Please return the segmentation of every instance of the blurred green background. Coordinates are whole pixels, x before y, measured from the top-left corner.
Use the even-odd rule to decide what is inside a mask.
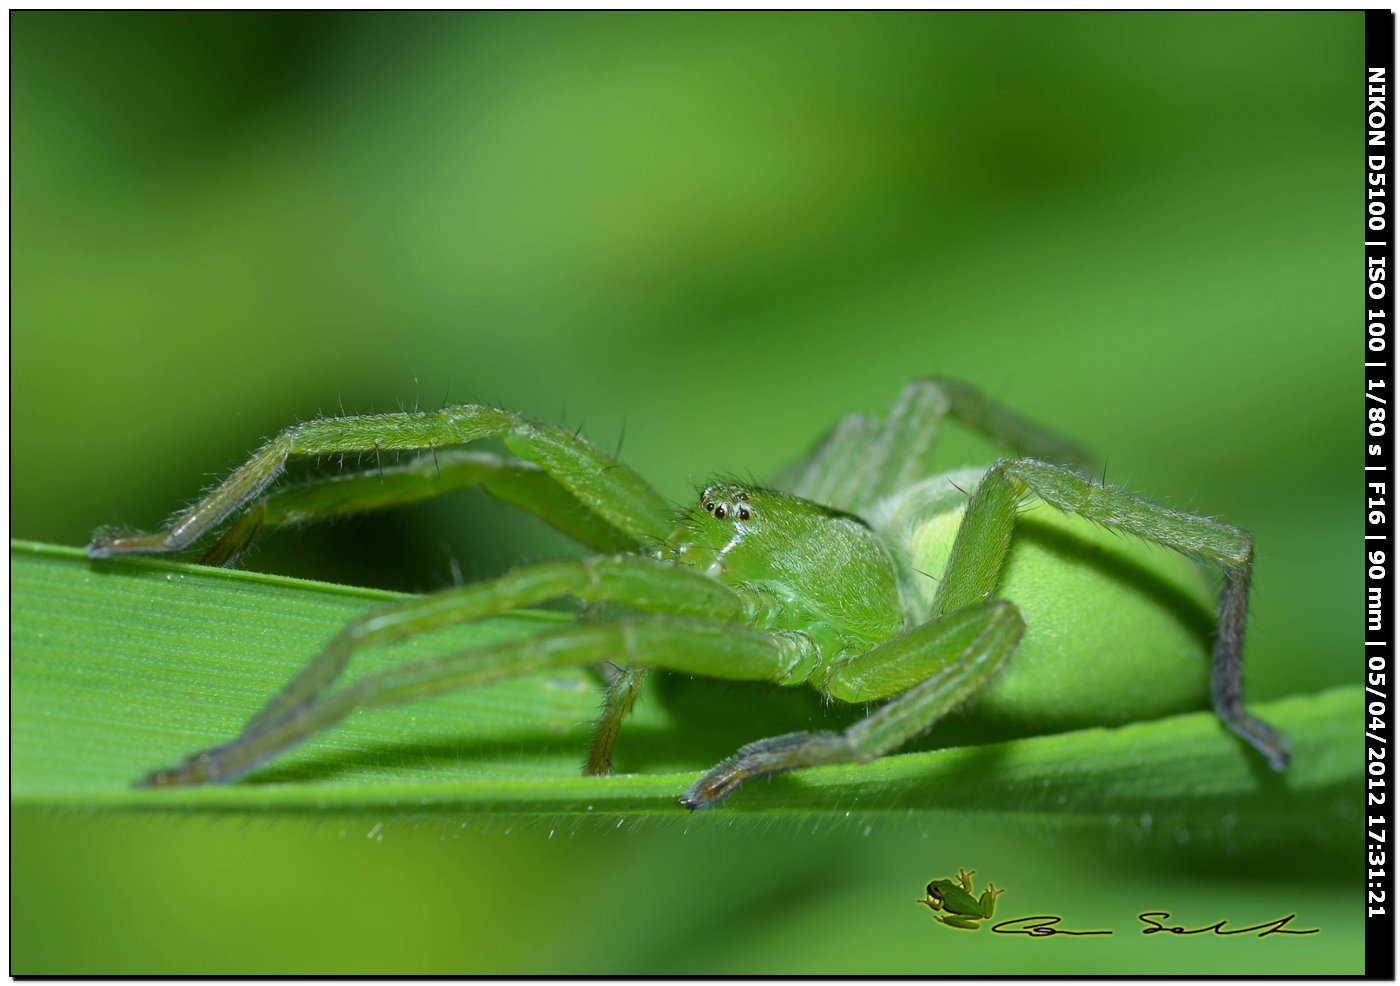
[[[12,13],[12,531],[14,536],[80,545],[99,523],[151,527],[285,423],[325,413],[485,399],[585,429],[679,502],[715,472],[770,475],[846,410],[880,410],[912,375],[959,376],[1103,453],[1110,482],[1251,529],[1259,554],[1247,651],[1251,699],[1266,700],[1357,680],[1361,562],[1355,508],[1361,13],[488,14]],[[1095,832],[1075,841],[1011,821],[959,818],[954,804],[922,816],[736,822],[722,815],[618,826],[344,820],[224,822],[14,811],[11,972],[1358,972],[1361,967],[1359,855],[1344,847],[1281,866],[1241,845],[1229,860]],[[248,562],[262,570],[424,591],[570,550],[539,524],[469,492],[418,509],[272,537]],[[1112,940],[1017,941],[935,927],[912,903],[926,881],[965,866],[1014,889],[1021,902],[1119,930]],[[1324,934],[1296,939],[1142,939],[1131,915],[1186,899],[1206,902],[1199,922],[1265,920],[1292,911]],[[967,436],[948,435],[949,466],[991,454]]]

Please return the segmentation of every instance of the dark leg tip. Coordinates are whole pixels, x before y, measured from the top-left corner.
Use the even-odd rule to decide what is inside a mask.
[[[133,785],[137,789],[154,788],[167,788],[198,785],[209,783],[220,783],[234,778],[216,776],[215,761],[208,751],[190,757],[177,766],[155,771],[136,781]]]
[[[175,772],[171,770],[161,770],[152,772],[134,782],[132,786],[138,789],[166,788],[178,785],[178,781],[174,778]]]
[[[701,810],[710,807],[713,803],[694,793],[694,788],[678,799],[678,803],[691,811]]]
[[[729,795],[737,784],[725,785],[713,783],[707,775],[688,789],[678,800],[680,804],[692,811],[702,810],[712,807]]]

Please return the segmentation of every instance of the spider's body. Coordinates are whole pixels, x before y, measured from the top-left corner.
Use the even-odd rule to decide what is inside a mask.
[[[231,516],[233,522],[204,558],[223,562],[237,556],[261,528],[416,499],[473,484],[531,511],[588,545],[624,553],[522,567],[497,579],[395,604],[352,622],[231,741],[145,779],[152,786],[231,781],[354,710],[560,667],[609,662],[626,668],[611,681],[586,772],[609,772],[613,742],[649,668],[813,686],[842,702],[882,704],[842,733],[799,733],[753,742],[703,776],[680,800],[691,809],[715,804],[747,779],[816,764],[867,761],[891,751],[975,698],[974,713],[1009,733],[1053,730],[1180,711],[1199,703],[1209,649],[1211,696],[1224,723],[1281,770],[1288,759],[1284,740],[1243,708],[1240,657],[1252,555],[1249,536],[1239,529],[1158,506],[1088,480],[1088,461],[1078,450],[952,381],[910,383],[884,421],[850,415],[786,475],[787,492],[743,483],[714,483],[679,518],[640,477],[574,434],[494,408],[469,404],[428,412],[317,420],[286,430],[159,534],[100,538],[88,547],[93,557],[183,548]],[[408,665],[332,687],[357,649],[561,597],[610,604],[619,615]],[[290,455],[428,448],[431,453],[405,467],[267,491]],[[1034,458],[1003,459],[984,469],[930,476],[927,459],[942,420],[951,416]],[[1202,617],[1205,586],[1189,559],[1220,567],[1223,578],[1213,650]],[[497,436],[518,459],[438,448]],[[1172,560],[1144,541],[1176,550]],[[1017,523],[1027,505],[1039,516]]]
[[[1155,717],[1202,707],[1208,696],[1211,588],[1199,565],[1134,538],[1123,538],[1086,520],[1035,504],[1022,508],[1016,534],[998,584],[999,593],[1014,601],[1028,623],[1015,657],[977,696],[964,720],[998,735],[1033,734]],[[797,632],[812,643],[815,663],[806,682],[824,691],[823,670],[931,619],[937,591],[969,499],[986,469],[960,469],[928,477],[873,504],[861,517],[840,513],[778,491],[733,482],[705,488],[659,556],[696,569],[733,588],[750,590],[772,603],[749,618],[761,630]]]
[[[662,557],[696,569],[730,587],[753,589],[772,602],[763,624],[768,629],[805,633],[827,656],[851,650],[864,650],[900,632],[904,623],[896,557],[889,544],[861,520],[785,493],[744,484],[731,483],[708,486],[662,550]]]

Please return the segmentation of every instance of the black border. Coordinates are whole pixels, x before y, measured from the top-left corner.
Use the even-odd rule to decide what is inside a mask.
[[[1389,501],[1397,493],[1393,481],[1393,430],[1390,295],[1394,292],[1393,227],[1395,222],[1390,88],[1394,77],[1394,12],[1368,9],[1365,14],[1363,225],[1364,249],[1363,307],[1365,475],[1365,571],[1367,614],[1364,655],[1366,683],[1365,855],[1366,977],[1393,980],[1395,971],[1394,868],[1396,861],[1391,815],[1396,793],[1389,778],[1391,757],[1387,750],[1394,694],[1391,635],[1395,632],[1391,569],[1395,562],[1389,518],[1393,509]]]

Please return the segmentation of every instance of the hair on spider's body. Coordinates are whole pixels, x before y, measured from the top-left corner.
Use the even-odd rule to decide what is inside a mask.
[[[1163,507],[1093,481],[1090,460],[1075,447],[954,381],[921,379],[906,386],[885,419],[850,414],[771,485],[729,478],[709,482],[678,512],[633,471],[564,426],[531,421],[497,406],[479,405],[304,421],[273,437],[225,480],[154,535],[101,532],[88,547],[91,557],[180,551],[222,527],[203,560],[226,564],[244,551],[263,528],[402,504],[472,485],[535,514],[599,555],[523,566],[498,578],[392,604],[350,622],[231,742],[205,750],[142,781],[155,787],[232,781],[357,709],[402,702],[514,676],[580,665],[614,664],[584,771],[609,773],[615,739],[650,669],[815,687],[827,698],[878,707],[843,731],[798,733],[752,742],[699,778],[680,800],[691,809],[716,804],[748,779],[821,764],[863,762],[886,754],[960,709],[1009,734],[1124,723],[1196,707],[1208,689],[1219,719],[1278,770],[1287,763],[1286,742],[1243,706],[1241,652],[1253,551],[1248,533],[1223,523]],[[559,598],[574,597],[586,610],[580,622],[383,671],[334,687],[357,650]],[[950,417],[1023,454],[982,467],[935,474],[928,461],[939,428]],[[289,458],[373,453],[375,469],[273,488]],[[1223,572],[1214,645],[1192,629],[1211,593],[1193,562]],[[507,456],[460,448],[482,439],[499,439]],[[1144,555],[1138,541],[1172,548],[1176,554]]]

